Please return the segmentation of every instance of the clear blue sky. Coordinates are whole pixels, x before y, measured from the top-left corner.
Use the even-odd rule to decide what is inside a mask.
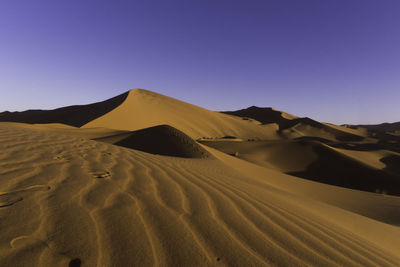
[[[322,121],[338,123],[371,123],[400,121],[400,1],[396,0],[257,0],[238,1],[208,0],[161,1],[95,0],[47,0],[1,0],[0,5],[0,110],[24,110],[30,108],[53,108],[67,105],[89,103],[109,98],[132,88],[145,88],[214,110],[235,110],[253,105],[270,106],[301,116],[306,116]]]

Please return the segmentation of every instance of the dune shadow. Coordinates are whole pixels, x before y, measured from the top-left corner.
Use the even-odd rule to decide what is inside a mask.
[[[81,260],[78,258],[74,258],[76,259],[73,259],[70,261],[68,266],[71,267],[80,267],[81,265]]]
[[[21,112],[8,112],[8,111],[0,113],[0,121],[11,122],[15,122],[35,124],[52,123],[60,123],[76,127],[80,127],[97,118],[109,112],[117,107],[124,102],[128,95],[128,92],[122,94],[105,101],[95,103],[86,105],[77,105],[64,107],[52,110],[29,110]]]
[[[400,156],[396,155],[390,155],[392,156],[385,157],[380,160],[382,162],[387,166],[383,169],[391,173],[396,174],[400,176]],[[400,177],[399,178],[400,180]]]

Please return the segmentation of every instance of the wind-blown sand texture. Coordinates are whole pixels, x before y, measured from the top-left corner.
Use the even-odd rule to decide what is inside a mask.
[[[345,141],[313,139],[292,139],[279,133],[277,127],[209,111],[144,90],[135,90],[117,107],[92,120],[81,128],[62,125],[57,120],[48,125],[0,122],[0,266],[279,266],[400,266],[400,196],[350,189],[318,182],[318,176],[312,181],[283,173],[307,170],[315,161],[332,159],[339,169],[342,159],[357,163],[360,168],[371,168],[395,176],[399,173],[395,165],[399,153],[365,135],[363,141]],[[228,155],[226,142],[242,150],[235,156]],[[222,151],[198,143],[193,139],[207,137],[207,143]],[[225,136],[239,137],[240,141],[213,141]],[[250,155],[269,155],[253,164]],[[321,153],[314,149],[316,142],[328,151]],[[141,114],[128,112],[140,112],[149,111],[149,121]],[[264,141],[246,141],[253,136]],[[240,158],[247,148],[249,157]],[[139,100],[148,101],[141,105]]]

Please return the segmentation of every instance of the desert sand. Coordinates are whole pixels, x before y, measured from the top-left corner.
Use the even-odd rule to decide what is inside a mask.
[[[0,253],[0,266],[400,266],[400,161],[399,136],[383,132],[372,132],[366,127],[332,125],[270,109],[250,109],[245,115],[233,112],[222,113],[208,110],[143,89],[135,89],[109,100],[89,105],[68,107],[49,111],[38,110],[15,113],[0,113]]]

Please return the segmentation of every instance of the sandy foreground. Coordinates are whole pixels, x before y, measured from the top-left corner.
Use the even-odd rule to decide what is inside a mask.
[[[251,143],[235,142],[236,150],[250,149],[257,152],[244,157],[232,156],[225,143],[215,145],[218,150],[194,141],[199,138],[233,135],[246,139],[260,135],[264,139],[275,140],[279,138],[274,125],[261,125],[256,121],[243,120],[224,114],[217,114],[195,107],[193,115],[191,106],[176,104],[179,110],[162,119],[150,114],[147,122],[141,117],[123,121],[124,113],[129,113],[127,101],[138,101],[128,96],[125,102],[112,111],[79,128],[61,124],[34,124],[0,122],[0,266],[271,266],[400,266],[400,200],[398,196],[353,189],[295,177],[284,172],[301,170],[315,156],[323,157],[331,150],[347,160],[354,160],[367,168],[383,169],[380,158],[398,156],[395,152],[380,151],[369,154],[333,147],[321,155],[312,150],[304,161],[270,159],[271,155],[282,153],[277,147],[263,154],[268,143]],[[280,141],[285,149],[297,154],[303,144]],[[204,113],[212,122],[210,126],[190,119]],[[175,123],[167,123],[184,111],[187,119],[176,119]],[[159,101],[173,110],[174,100]],[[175,124],[170,126],[156,126],[161,124]],[[138,132],[130,132],[153,126]]]

